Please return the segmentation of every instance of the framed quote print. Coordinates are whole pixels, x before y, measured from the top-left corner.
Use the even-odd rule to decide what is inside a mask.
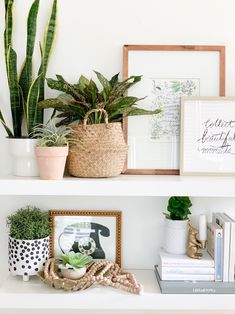
[[[107,211],[99,210],[101,211],[85,210],[49,210],[51,228],[50,241],[50,255],[53,257],[58,257],[70,251],[79,252],[86,255],[90,255],[94,260],[106,259],[115,262],[121,266],[121,211]]]
[[[125,117],[123,126],[124,130],[125,138],[128,144],[128,155],[124,171],[124,173],[131,174],[179,174],[180,110],[180,100],[182,96],[224,96],[225,92],[225,46],[185,46],[141,45],[125,45],[123,56],[123,68],[124,78],[134,75],[142,75],[141,81],[129,90],[129,94],[140,98],[146,97],[138,103],[138,107],[150,110],[159,109],[162,111],[158,114],[145,116],[137,116]]]
[[[235,175],[235,97],[188,97],[182,98],[181,129],[181,161],[180,174],[185,175]]]

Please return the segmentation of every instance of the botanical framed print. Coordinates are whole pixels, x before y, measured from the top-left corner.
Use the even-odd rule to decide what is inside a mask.
[[[92,256],[96,260],[103,259],[107,259],[120,265],[121,265],[121,211],[104,211],[82,210],[49,210],[51,228],[50,241],[50,256],[57,257],[67,252],[72,251]]]
[[[128,77],[132,75],[142,75],[141,82],[132,87],[130,91],[131,96],[146,97],[138,103],[138,106],[148,110],[161,109],[161,114],[146,116],[133,116],[124,118],[124,123],[123,127],[126,140],[128,144],[128,155],[124,171],[124,173],[131,174],[179,174],[180,120],[180,99],[184,96],[223,96],[225,92],[225,46],[184,46],[140,45],[125,45],[123,56],[123,69],[124,77]]]
[[[181,161],[180,174],[185,175],[235,175],[235,97],[187,97],[182,98],[181,113],[181,123],[182,127],[181,132]]]

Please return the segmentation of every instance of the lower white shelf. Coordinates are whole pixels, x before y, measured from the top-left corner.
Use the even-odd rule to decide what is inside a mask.
[[[0,296],[0,309],[59,309],[98,310],[161,310],[171,309],[180,310],[235,310],[235,300],[233,295],[183,295],[178,294],[166,295],[161,294],[153,271],[151,270],[130,270],[135,274],[137,279],[144,286],[144,291],[142,295],[135,295],[116,289],[97,286],[81,292],[65,292],[61,290],[56,290],[47,286],[37,277],[31,278],[29,282],[23,282],[20,277],[13,277],[10,275],[1,275]]]

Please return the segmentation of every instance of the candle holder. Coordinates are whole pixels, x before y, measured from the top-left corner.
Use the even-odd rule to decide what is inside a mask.
[[[207,240],[198,240],[201,244],[201,249],[206,249],[207,247]]]

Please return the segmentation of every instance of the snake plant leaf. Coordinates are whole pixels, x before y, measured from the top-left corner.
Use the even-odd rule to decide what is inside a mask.
[[[9,90],[10,94],[10,98],[13,127],[13,132],[15,137],[21,137],[21,120],[23,108],[22,109],[21,103],[19,87],[17,76],[17,55],[15,51],[13,50],[11,46],[10,46],[8,50],[7,58],[8,80]]]
[[[36,33],[37,29],[37,19],[40,0],[35,0],[32,5],[29,12],[27,22],[27,35],[26,54],[26,58],[23,64],[19,80],[19,84],[21,87],[24,99],[26,100],[28,96],[29,90],[32,83],[32,58],[34,50]]]
[[[28,95],[27,99],[26,108],[27,111],[26,114],[27,128],[28,134],[31,134],[33,130],[33,128],[37,123],[36,119],[37,115],[37,106],[39,95],[39,89],[40,85],[41,75],[39,75],[33,82],[31,85]]]
[[[6,124],[3,116],[1,110],[0,111],[0,121],[9,137],[13,137],[14,136],[12,131],[10,129]]]
[[[5,62],[7,68],[7,56],[9,47],[12,45],[12,41],[13,23],[13,12],[14,0],[5,0],[5,23],[4,38],[4,42],[5,58]],[[8,75],[8,68],[7,70],[7,77]]]
[[[42,51],[42,60],[38,73],[39,76],[42,73],[40,85],[40,90],[39,101],[43,100],[44,98],[44,83],[47,70],[49,61],[53,47],[55,39],[56,30],[57,22],[57,0],[54,0],[53,3],[51,14],[49,19],[47,27],[44,33],[44,37]]]

